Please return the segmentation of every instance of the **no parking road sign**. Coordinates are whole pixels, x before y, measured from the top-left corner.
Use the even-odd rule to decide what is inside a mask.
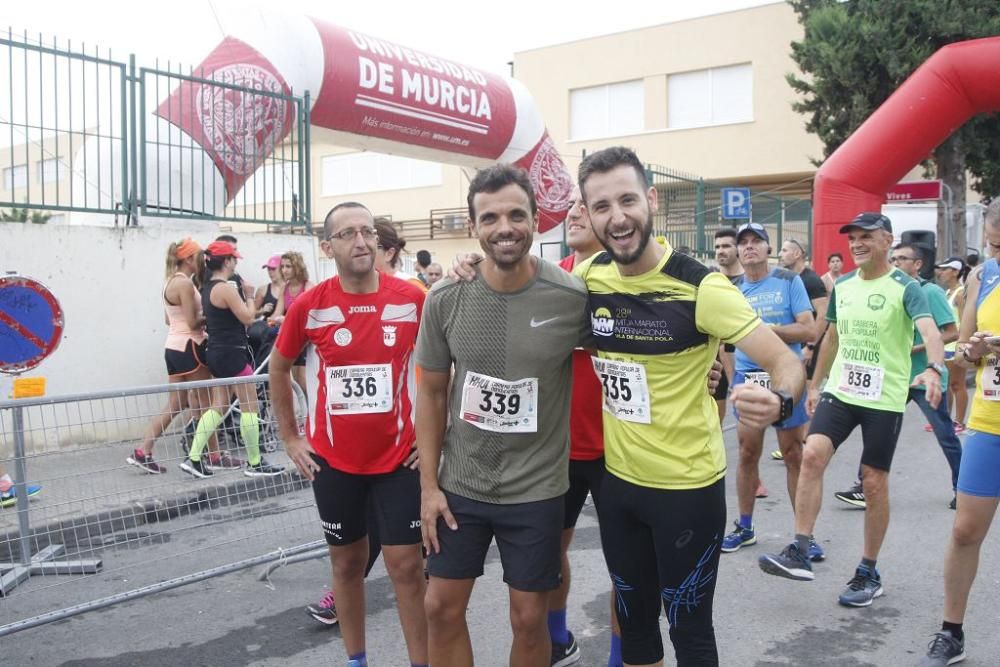
[[[0,372],[14,374],[34,368],[55,350],[61,340],[64,326],[62,309],[53,294],[42,284],[32,279],[19,276],[0,277]]]

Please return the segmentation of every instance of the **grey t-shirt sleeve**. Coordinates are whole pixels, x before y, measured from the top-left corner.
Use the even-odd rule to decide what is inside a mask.
[[[443,317],[442,309],[443,303],[441,296],[443,290],[439,289],[428,293],[424,304],[415,351],[415,361],[420,368],[433,372],[445,372],[450,371],[452,363],[452,356],[442,321]]]

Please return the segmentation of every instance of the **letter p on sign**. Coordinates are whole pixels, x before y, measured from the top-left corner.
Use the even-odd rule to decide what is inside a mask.
[[[748,219],[751,217],[750,188],[721,188],[722,219],[729,220]]]

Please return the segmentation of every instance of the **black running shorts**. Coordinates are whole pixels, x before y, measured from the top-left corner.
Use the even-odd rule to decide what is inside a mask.
[[[252,372],[250,351],[247,347],[227,346],[214,346],[209,342],[206,354],[207,365],[213,377],[218,378],[230,378],[248,375]]]
[[[327,542],[330,546],[347,546],[369,534],[368,521],[374,520],[382,546],[421,544],[419,473],[404,466],[388,473],[365,475],[348,473],[334,469],[321,457],[312,455],[320,468],[312,484],[321,523]]]
[[[428,569],[430,576],[448,579],[473,579],[482,576],[488,548],[495,537],[503,570],[503,579],[512,589],[529,592],[540,592],[557,589],[561,581],[560,545],[564,495],[541,501],[512,504],[491,504],[470,499],[445,491],[449,507],[458,525],[458,530],[451,530],[441,518],[438,522],[437,533],[441,551],[428,555]]]
[[[817,434],[829,437],[836,451],[859,424],[862,430],[863,448],[861,463],[876,469],[886,471],[890,470],[902,423],[903,413],[899,413],[856,406],[843,402],[830,393],[824,392],[821,396],[810,426],[809,435]]]
[[[569,464],[569,489],[565,495],[565,503],[563,529],[574,528],[585,503],[588,491],[593,498],[595,507],[600,505],[600,495],[602,482],[606,471],[604,457],[588,461],[579,461],[571,460]]]
[[[188,375],[195,372],[204,365],[206,343],[196,344],[193,339],[188,339],[185,349],[181,351],[166,349],[164,356],[168,377],[178,377]]]

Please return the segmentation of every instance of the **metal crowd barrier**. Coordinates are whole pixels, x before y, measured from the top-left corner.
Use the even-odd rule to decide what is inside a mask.
[[[46,398],[0,401],[0,463],[18,483],[16,505],[0,508],[0,636],[233,571],[313,552],[324,544],[318,531],[312,491],[283,453],[263,375]],[[155,442],[153,457],[166,471],[153,475],[125,461],[141,443],[148,424],[165,410],[170,392],[232,388],[245,383],[254,385],[259,399],[260,449],[269,462],[287,466],[285,472],[275,477],[247,477],[242,469],[216,469],[211,477],[200,480],[179,469],[194,432],[192,414],[182,409],[175,415],[168,429]],[[239,430],[238,405],[227,403],[215,407],[228,416],[215,433],[219,451],[246,460],[246,452]],[[296,386],[296,414],[301,427],[307,406]],[[25,501],[25,494],[29,485],[42,485],[41,493]]]

